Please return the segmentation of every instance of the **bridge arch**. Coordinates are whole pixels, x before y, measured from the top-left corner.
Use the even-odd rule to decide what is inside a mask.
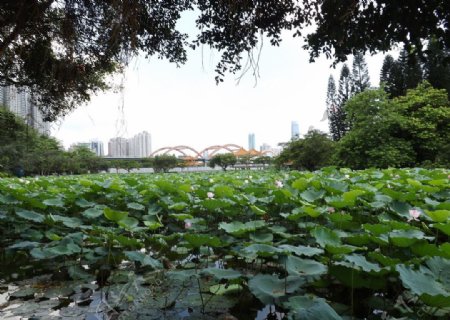
[[[171,151],[176,151],[183,155],[184,157],[188,157],[190,155],[185,151],[188,150],[192,152],[193,152],[195,157],[198,157],[199,155],[198,151],[188,146],[180,145],[179,146],[169,147],[163,147],[156,150],[150,154],[150,157],[152,157],[158,154],[159,153],[166,154],[170,152]]]
[[[226,144],[224,145],[216,145],[210,146],[206,148],[199,152],[199,154],[202,158],[205,152],[208,152],[208,157],[214,156],[217,152],[221,150],[225,150],[231,153],[232,153],[240,149],[241,149],[241,147],[237,145],[233,144]],[[211,154],[210,152],[211,150]]]

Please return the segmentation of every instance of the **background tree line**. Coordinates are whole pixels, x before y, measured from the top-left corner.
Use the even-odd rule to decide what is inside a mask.
[[[287,166],[297,169],[315,170],[328,165],[334,165],[356,169],[371,167],[387,168],[391,167],[439,166],[450,167],[450,50],[440,47],[438,42],[430,39],[425,51],[426,59],[422,59],[416,51],[403,49],[396,60],[387,54],[380,72],[380,88],[370,88],[370,83],[367,66],[361,53],[357,53],[354,57],[351,71],[345,63],[342,67],[337,88],[333,76],[329,77],[326,101],[330,135],[317,131],[310,131],[302,139],[291,141],[276,161],[278,167]]]

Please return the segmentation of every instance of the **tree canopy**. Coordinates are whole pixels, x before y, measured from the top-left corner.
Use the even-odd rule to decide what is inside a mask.
[[[122,70],[132,56],[142,53],[147,56],[159,56],[179,65],[186,62],[186,49],[206,45],[219,51],[221,56],[216,68],[216,81],[221,82],[226,72],[236,73],[242,69],[245,53],[253,63],[251,51],[260,47],[263,36],[267,37],[272,45],[278,45],[281,41],[283,31],[288,30],[306,40],[305,49],[309,50],[311,62],[322,53],[338,62],[346,60],[347,55],[358,52],[388,51],[395,43],[403,42],[408,47],[422,53],[422,40],[433,36],[441,47],[450,47],[450,33],[449,28],[450,2],[443,0],[414,0],[401,2],[390,0],[341,1],[327,0],[226,0],[222,1],[200,0],[165,1],[123,0],[105,1],[101,0],[3,0],[0,4],[0,84],[29,87],[35,94],[34,98],[46,115],[46,120],[53,120],[88,100],[93,93],[109,87],[107,75]],[[188,40],[188,35],[178,30],[177,23],[185,11],[193,11],[197,16],[195,22],[198,32],[192,41]]]

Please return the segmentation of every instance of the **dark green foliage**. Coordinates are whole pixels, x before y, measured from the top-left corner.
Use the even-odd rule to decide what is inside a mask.
[[[362,2],[350,0],[342,1],[292,0],[238,1],[185,0],[181,1],[137,1],[133,0],[113,1],[94,0],[90,1],[77,0],[58,2],[51,0],[2,0],[0,7],[0,84],[14,84],[30,88],[48,120],[52,120],[89,100],[92,94],[108,87],[107,76],[115,72],[120,72],[134,56],[140,53],[166,59],[179,65],[186,61],[186,48],[196,48],[206,44],[222,54],[216,68],[216,81],[222,81],[226,72],[236,73],[242,70],[244,56],[261,47],[262,37],[268,37],[271,45],[279,45],[283,30],[293,30],[295,36],[303,36],[312,61],[322,53],[330,58],[334,57],[336,62],[345,61],[350,54],[389,50],[394,44],[404,42],[421,53],[423,40],[434,35],[441,45],[450,47],[449,24],[450,3],[445,0],[386,1],[372,0]],[[194,11],[198,32],[193,41],[188,41],[188,36],[177,29],[181,16],[188,11]],[[313,32],[304,31],[312,24],[316,26]]]
[[[411,166],[414,162],[413,152],[411,145],[405,140],[399,139],[393,136],[393,132],[399,125],[399,121],[397,117],[392,104],[382,89],[377,90],[369,90],[355,96],[347,102],[345,109],[348,115],[352,120],[352,129],[348,132],[344,138],[339,141],[336,148],[335,160],[338,165],[358,169],[373,167],[386,168],[391,166],[396,167]]]
[[[310,130],[303,138],[290,142],[284,149],[280,155],[276,158],[275,163],[279,168],[288,166],[293,169],[300,170],[308,170],[313,171],[332,164],[331,159],[333,152],[335,143],[329,138],[327,134],[317,130]]]
[[[223,171],[225,171],[230,166],[232,166],[236,164],[237,160],[236,156],[234,154],[230,153],[224,153],[222,154],[218,154],[213,156],[210,160],[208,164],[212,169],[216,166],[222,167]]]
[[[450,102],[445,90],[433,88],[427,81],[419,85],[416,89],[408,90],[407,95],[398,98],[393,101],[397,108],[398,112],[401,116],[401,131],[396,134],[407,139],[411,142],[416,156],[415,163],[417,165],[428,164],[432,163],[446,166],[450,166],[450,158],[445,155],[449,155],[450,129]]]
[[[446,91],[432,88],[428,83],[424,83],[412,90],[408,90],[407,95],[391,100],[382,89],[367,91],[357,95],[348,101],[344,108],[352,122],[352,128],[337,145],[335,156],[335,160],[338,165],[359,169],[371,167],[385,168],[390,167],[404,167],[429,165],[440,166],[448,166],[450,162],[449,153],[450,129],[450,107]]]
[[[334,141],[339,141],[345,134],[348,130],[348,125],[346,121],[346,114],[344,109],[344,105],[348,99],[352,96],[352,80],[349,68],[345,63],[341,70],[339,80],[338,92],[336,98],[336,103],[335,107],[331,107],[329,115],[330,124],[331,128],[330,132]]]
[[[43,135],[38,134],[34,129],[29,127],[13,114],[0,106],[0,172],[2,171],[17,174],[21,171],[26,175],[38,174],[45,175],[55,173],[59,174],[63,173],[80,174],[78,173],[97,172],[107,169],[103,160],[86,148],[77,148],[70,152],[64,152],[56,139]]]
[[[384,83],[384,88],[391,98],[405,95],[408,89],[416,88],[419,83],[424,79],[422,68],[418,54],[416,51],[408,52],[406,48],[403,48],[398,58],[395,62],[390,55],[386,56],[380,74],[380,82]]]
[[[336,91],[336,85],[334,79],[331,74],[328,81],[327,96],[326,101],[327,115],[329,123],[329,129],[333,140],[336,141],[340,139],[339,122],[339,116],[338,112],[339,108],[338,99]]]
[[[404,79],[403,95],[406,94],[406,90],[416,88],[423,79],[423,74],[418,55],[416,52],[409,53],[405,47],[400,53],[398,60],[399,65],[400,64]]]
[[[441,48],[439,44],[435,39],[431,39],[428,44],[426,54],[427,58],[424,64],[424,76],[430,83],[434,88],[442,89],[446,89],[450,99],[450,50],[445,48]]]
[[[162,155],[158,155],[154,157],[152,162],[152,166],[155,172],[167,172],[171,169],[176,167],[179,165],[179,161],[177,157],[173,155],[168,155],[164,154]]]
[[[389,80],[391,76],[392,69],[394,65],[394,58],[389,54],[384,57],[382,68],[380,72],[380,87],[382,83],[387,83]]]

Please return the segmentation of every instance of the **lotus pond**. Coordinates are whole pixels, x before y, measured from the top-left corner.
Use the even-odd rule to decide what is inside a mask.
[[[0,319],[6,319],[287,319],[448,319],[450,315],[450,170],[400,169],[353,171],[328,168],[314,173],[298,172],[240,171],[227,173],[153,174],[102,175],[0,179]]]

